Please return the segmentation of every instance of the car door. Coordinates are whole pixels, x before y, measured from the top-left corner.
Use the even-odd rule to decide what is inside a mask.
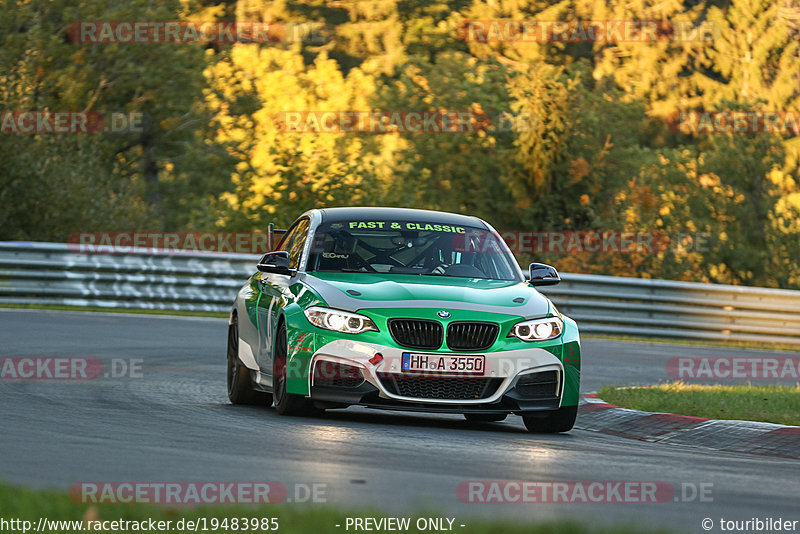
[[[270,386],[272,379],[273,352],[275,344],[275,335],[280,312],[290,295],[289,287],[294,281],[294,277],[279,274],[259,272],[261,297],[258,301],[257,311],[260,325],[258,354],[256,359],[263,376],[269,377],[268,381]],[[302,258],[302,254],[310,226],[310,218],[304,217],[295,222],[275,250],[289,252],[290,260],[289,265],[291,269],[299,269]]]

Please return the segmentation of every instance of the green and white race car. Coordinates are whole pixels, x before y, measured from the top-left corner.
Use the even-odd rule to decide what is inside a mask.
[[[577,325],[534,288],[561,281],[554,267],[533,263],[526,278],[504,241],[490,225],[478,218],[432,211],[392,208],[334,208],[308,211],[295,221],[274,251],[262,256],[255,273],[237,294],[229,320],[227,385],[229,398],[234,404],[273,403],[279,415],[303,415],[356,405],[382,409],[463,414],[471,421],[501,421],[509,414],[520,414],[531,432],[564,432],[573,428],[578,406],[580,374],[580,343]]]

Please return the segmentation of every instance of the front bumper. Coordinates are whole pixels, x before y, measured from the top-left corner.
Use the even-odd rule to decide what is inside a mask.
[[[482,375],[425,375],[404,373],[401,369],[403,352],[424,352],[346,340],[334,340],[319,348],[310,359],[309,390],[312,400],[337,405],[358,405],[384,409],[448,413],[516,413],[556,409],[560,407],[564,389],[564,368],[562,362],[550,352],[539,348],[483,353],[486,359],[486,369]],[[333,364],[357,369],[360,380],[334,381],[319,377],[315,370],[319,366]],[[376,365],[370,361],[378,353],[384,358]],[[548,382],[531,386],[531,382],[547,378]],[[422,380],[409,388],[412,383],[403,380]]]

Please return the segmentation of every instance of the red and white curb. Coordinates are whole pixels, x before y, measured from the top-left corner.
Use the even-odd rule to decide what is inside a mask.
[[[581,397],[576,428],[604,433],[643,441],[676,444],[709,448],[716,450],[800,459],[800,427],[750,421],[720,420],[666,413],[646,412],[623,408],[607,403],[595,395],[588,394]]]

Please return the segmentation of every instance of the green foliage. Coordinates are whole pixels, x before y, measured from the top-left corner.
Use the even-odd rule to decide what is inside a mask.
[[[402,148],[395,154],[394,179],[386,189],[384,204],[428,208],[464,213],[490,218],[507,211],[512,202],[510,192],[501,184],[508,160],[513,157],[512,149],[513,135],[503,118],[510,112],[505,84],[506,70],[494,61],[482,61],[462,52],[443,52],[437,56],[435,63],[421,57],[409,64],[395,78],[384,85],[374,101],[377,109],[413,110],[469,113],[474,118],[462,122],[462,133],[425,133],[407,134],[400,139]]]
[[[0,176],[4,197],[9,198],[13,211],[4,213],[5,223],[0,238],[60,239],[72,232],[134,228],[144,230],[180,227],[191,221],[197,209],[207,210],[208,200],[223,192],[228,177],[218,150],[205,145],[203,137],[208,118],[202,96],[204,51],[198,46],[177,46],[173,44],[83,44],[69,41],[66,31],[73,22],[84,20],[176,20],[184,16],[179,0],[154,3],[138,0],[113,5],[98,1],[87,2],[3,0],[0,9],[0,109],[12,111],[89,111],[102,114],[107,128],[112,114],[142,114],[141,128],[126,132],[103,131],[91,134],[32,134],[3,134],[4,169]],[[51,203],[43,200],[50,196],[58,197]]]
[[[549,254],[519,259],[550,261],[563,270],[780,287],[800,287],[800,138],[763,133],[686,135],[669,131],[666,120],[685,110],[800,111],[800,49],[791,6],[764,0],[652,1],[424,0],[242,0],[217,3],[203,0],[109,3],[103,0],[0,0],[0,110],[83,110],[145,114],[143,131],[68,136],[0,134],[0,239],[61,240],[76,230],[263,230],[271,221],[283,226],[308,208],[343,205],[398,205],[476,214],[503,230],[606,230],[662,233],[671,237],[670,247],[631,254]],[[232,20],[306,24],[301,40],[256,44],[79,44],[68,41],[65,28],[77,20]],[[320,111],[453,111],[473,114],[469,131],[461,133],[293,133],[281,129],[280,113]],[[519,42],[469,39],[468,21],[491,19],[552,21],[657,20],[663,25],[657,41]],[[699,232],[706,236],[702,246],[674,238]]]

